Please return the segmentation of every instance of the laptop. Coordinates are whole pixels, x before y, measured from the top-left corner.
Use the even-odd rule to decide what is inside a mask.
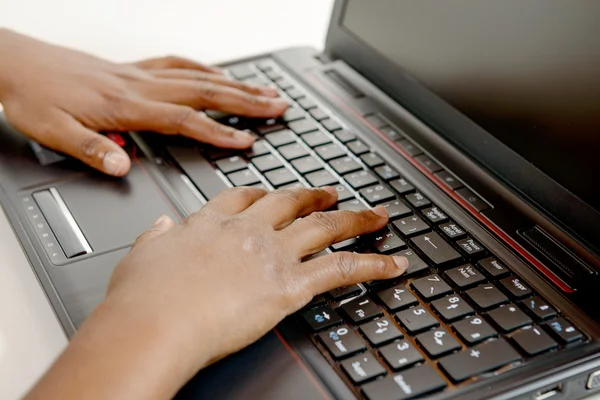
[[[366,282],[325,292],[251,346],[199,372],[177,395],[178,399],[537,399],[578,399],[600,391],[600,335],[598,297],[600,261],[600,192],[598,185],[600,139],[600,2],[543,0],[489,2],[459,1],[339,0],[335,2],[324,53],[307,48],[284,49],[222,65],[234,80],[275,86],[293,104],[280,119],[250,119],[206,110],[207,114],[225,124],[255,133],[258,139],[250,150],[236,152],[145,132],[108,134],[132,156],[132,171],[123,179],[108,178],[73,160],[31,143],[2,120],[0,131],[0,201],[66,333],[71,336],[102,298],[111,272],[139,234],[163,213],[178,219],[198,210],[225,187],[253,185],[273,189],[295,186],[335,186],[340,196],[336,209],[358,209],[384,204],[391,218],[385,230],[335,244],[325,252],[348,251],[405,255],[411,266],[399,279]]]

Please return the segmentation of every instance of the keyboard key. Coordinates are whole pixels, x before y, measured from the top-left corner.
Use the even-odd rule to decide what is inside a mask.
[[[433,299],[442,296],[451,292],[451,289],[446,282],[442,280],[440,276],[436,274],[434,274],[413,281],[411,285],[416,292],[423,298],[427,300]]]
[[[299,173],[303,175],[312,172],[322,169],[323,167],[317,159],[311,155],[309,156],[298,159],[292,161],[291,164]]]
[[[494,307],[508,302],[508,298],[499,290],[495,286],[491,284],[485,284],[469,290],[465,292],[466,296],[470,298],[480,309],[486,310]]]
[[[445,274],[451,281],[451,282],[457,286],[461,289],[464,289],[478,284],[486,280],[485,278],[481,272],[480,272],[470,264],[465,265],[448,270]]]
[[[290,161],[308,155],[307,150],[303,146],[298,143],[291,143],[293,144],[286,145],[277,149],[280,153],[286,160]]]
[[[350,297],[356,296],[362,292],[361,288],[356,284],[354,285],[344,286],[331,290],[328,292],[335,301],[338,301]]]
[[[331,248],[335,251],[357,251],[359,247],[363,244],[359,241],[360,237],[356,237],[347,239],[341,242],[336,243],[331,246]]]
[[[227,175],[228,178],[234,186],[238,187],[241,186],[249,186],[260,182],[260,180],[256,174],[250,170],[247,169],[235,172],[234,172]]]
[[[300,188],[304,188],[306,187],[303,183],[296,181],[278,187],[278,189],[287,189]]]
[[[276,79],[275,82],[281,89],[285,90],[289,90],[293,88],[293,86],[292,82],[285,78],[279,78],[281,79]]]
[[[226,149],[218,148],[210,146],[206,146],[203,150],[204,155],[211,160],[215,160],[236,155],[236,151],[232,149]],[[198,157],[195,149],[186,148],[184,151],[190,150],[193,151],[195,156]],[[258,143],[263,141],[256,141],[254,144]],[[177,147],[170,147],[171,149],[175,149]],[[180,147],[176,149],[181,149]]]
[[[498,336],[498,334],[484,319],[477,315],[470,318],[467,318],[455,323],[453,326],[454,330],[466,344],[470,346],[476,343],[480,342],[489,338]]]
[[[329,185],[335,185],[339,183],[336,177],[327,170],[318,170],[320,171],[313,172],[305,175],[305,179],[314,187],[319,187]]]
[[[427,264],[410,249],[406,249],[392,255],[399,256],[403,256],[407,258],[409,262],[409,266],[402,276],[407,277],[417,274],[428,269],[429,268]]]
[[[412,193],[405,196],[406,200],[415,208],[419,208],[427,206],[431,204],[430,200],[418,192],[414,192],[416,193]]]
[[[406,243],[401,239],[393,232],[387,228],[384,229],[376,233],[374,239],[373,243],[373,247],[380,253],[384,254],[388,254],[397,251],[401,248],[406,246]]]
[[[303,109],[308,110],[309,110],[317,106],[316,102],[312,99],[308,97],[304,97],[299,100],[298,99],[298,103]]]
[[[350,157],[339,158],[331,161],[329,164],[337,173],[341,175],[359,170],[362,168],[356,161]]]
[[[439,361],[439,365],[448,375],[452,380],[457,382],[488,371],[495,370],[504,365],[521,360],[520,355],[503,339],[497,339],[460,352],[446,357]]]
[[[402,195],[403,194],[410,192],[414,190],[414,187],[404,179],[402,178],[400,179],[394,180],[390,182],[390,184],[395,191]]]
[[[415,339],[420,346],[424,348],[428,355],[433,358],[436,358],[461,348],[461,346],[459,342],[443,328],[438,328],[418,335]]]
[[[340,145],[333,143],[323,145],[315,148],[315,152],[326,162],[340,157],[347,156],[345,151]]]
[[[396,316],[408,332],[412,334],[413,333],[419,332],[439,325],[439,322],[421,305],[396,313]]]
[[[299,120],[304,118],[304,113],[299,108],[295,107],[291,107],[286,110],[282,117],[283,121],[288,122],[288,123],[294,121]]]
[[[583,339],[583,334],[569,322],[563,318],[559,318],[549,322],[545,325],[549,327],[550,331],[561,343],[565,344],[574,342]]]
[[[237,65],[232,67],[231,68],[230,66],[229,71],[236,79],[241,80],[243,79],[252,77],[256,75],[253,69],[252,69],[250,65]]]
[[[281,131],[285,129],[285,127],[283,124],[279,123],[277,119],[272,118],[264,121],[265,122],[255,127],[255,128],[258,133],[262,135],[266,135],[266,134],[278,131]]]
[[[371,153],[366,153],[360,156],[361,160],[370,168],[374,168],[380,165],[384,164],[384,162],[378,154],[370,152]]]
[[[551,306],[542,298],[538,296],[535,296],[527,300],[523,301],[523,305],[525,305],[527,311],[538,321],[550,318],[556,316],[556,310]]]
[[[360,200],[356,199],[352,199],[344,202],[342,202],[337,205],[337,209],[340,210],[359,211],[367,209],[367,207]]]
[[[523,326],[531,324],[532,320],[522,311],[515,305],[511,303],[490,311],[488,315],[497,326],[505,333],[510,332]]]
[[[376,174],[384,180],[387,181],[398,178],[399,177],[399,173],[393,168],[387,165],[383,165],[376,168],[375,169]]]
[[[494,257],[489,257],[478,262],[478,264],[483,270],[487,275],[493,278],[498,278],[503,277],[509,274],[511,271]]]
[[[326,306],[322,307],[316,308],[303,312],[302,315],[307,323],[309,324],[313,331],[317,331],[329,328],[330,327],[342,323],[342,319],[337,312],[330,307]]]
[[[380,205],[386,208],[390,220],[398,218],[411,213],[411,211],[402,201],[398,200],[393,200],[395,201],[386,202]]]
[[[455,250],[435,232],[431,232],[426,234],[412,238],[411,240],[434,264],[438,265],[457,260],[461,258],[460,254]]]
[[[319,295],[313,297],[313,298],[304,308],[309,309],[322,306],[326,304],[326,299],[324,295],[323,294],[319,294]],[[316,259],[316,255],[314,255],[315,257]],[[328,254],[330,253],[325,253]]]
[[[513,299],[522,299],[531,295],[532,294],[531,290],[520,278],[513,276],[502,279],[500,282],[501,287],[505,288]]]
[[[472,192],[472,191],[467,188],[462,188],[455,191],[460,197],[468,203],[476,210],[480,212],[490,208],[488,204],[483,200]]]
[[[301,137],[307,145],[311,147],[312,148],[326,144],[331,142],[329,138],[323,133],[319,131],[315,131],[302,135]]]
[[[329,118],[322,120],[321,123],[328,131],[332,132],[337,130],[342,129],[342,127],[336,119],[332,118]]]
[[[276,156],[272,154],[267,154],[262,156],[252,159],[252,163],[260,172],[264,172],[283,167],[283,163]]]
[[[374,127],[376,128],[380,128],[388,125],[381,117],[379,114],[371,114],[365,117],[366,121]]]
[[[382,317],[367,323],[360,326],[360,330],[367,338],[373,346],[378,346],[389,342],[393,340],[403,338],[403,335],[399,329],[386,317]]]
[[[292,99],[297,100],[304,97],[305,95],[305,93],[301,90],[297,88],[292,87],[288,89],[286,89],[286,92]]]
[[[309,112],[312,117],[318,121],[320,121],[329,117],[327,113],[321,109],[317,107],[310,109],[310,111]]]
[[[370,298],[366,297],[360,297],[349,302],[345,304],[340,307],[344,312],[352,321],[355,324],[359,324],[379,316],[383,315],[380,307],[375,304]]]
[[[334,358],[338,359],[346,357],[366,349],[364,341],[347,325],[341,325],[343,326],[333,328],[318,334],[319,339],[330,352]]]
[[[460,181],[448,172],[444,170],[438,172],[436,172],[435,175],[437,178],[441,180],[444,185],[453,190],[459,189],[463,186]]]
[[[281,131],[275,132],[265,135],[265,137],[270,144],[274,147],[277,147],[296,142],[296,139],[292,132],[288,130],[283,130]]]
[[[456,242],[459,247],[465,254],[470,256],[482,254],[485,250],[485,248],[475,240],[473,238],[467,237],[467,238],[459,240]]]
[[[370,152],[370,148],[363,142],[360,140],[356,140],[349,143],[347,143],[347,146],[353,154],[357,155],[357,156]]]
[[[404,139],[397,142],[396,143],[405,151],[411,156],[413,157],[423,153],[422,152],[422,151],[411,142],[408,140]]]
[[[558,344],[545,332],[540,327],[534,326],[532,327],[527,327],[513,334],[511,338],[520,349],[529,356],[533,356],[558,347]]]
[[[418,156],[414,159],[428,171],[428,172],[433,173],[437,172],[442,170],[442,167],[436,162],[428,156],[423,154],[423,155]]]
[[[288,125],[291,130],[298,135],[301,135],[310,132],[318,130],[318,126],[316,122],[308,119],[300,119],[302,120],[297,120],[289,123]]]
[[[430,222],[436,224],[442,222],[443,222],[448,219],[448,216],[436,206],[435,206],[423,210],[422,213]]]
[[[419,217],[415,215],[410,215],[401,219],[394,221],[393,224],[403,235],[407,236],[411,236],[419,234],[430,229],[429,225],[428,225]]]
[[[360,192],[361,196],[372,206],[377,204],[394,198],[394,195],[387,187],[380,185],[373,186],[361,189]]]
[[[216,166],[225,174],[243,169],[245,169],[247,164],[246,160],[238,156],[234,156],[227,158],[215,161]]]
[[[393,141],[400,141],[400,140],[404,139],[404,136],[396,129],[389,126],[385,126],[385,127],[380,128],[380,131],[387,137]]]
[[[343,129],[341,130],[337,130],[333,132],[333,134],[340,142],[345,143],[352,141],[356,139],[356,135],[352,134],[347,130]]]
[[[258,140],[253,143],[253,144],[251,148],[245,151],[245,153],[248,158],[252,158],[270,153],[270,152],[269,148],[264,144],[267,143],[263,140]]]
[[[409,399],[440,390],[446,387],[446,383],[431,365],[427,364],[407,370],[399,374],[382,379],[368,384],[361,388],[369,400],[402,400]]]
[[[472,314],[475,312],[457,293],[434,301],[431,304],[434,310],[447,322],[456,320],[468,315]]]
[[[381,348],[380,352],[388,364],[395,370],[406,368],[416,363],[424,361],[424,358],[417,348],[406,340],[401,340],[401,341],[392,343]]]
[[[457,224],[451,221],[443,224],[439,227],[442,232],[447,238],[452,239],[458,238],[466,234],[466,231],[461,227]]]
[[[339,184],[335,186],[336,191],[338,195],[338,202],[342,202],[349,199],[355,199],[354,194],[345,185]]]
[[[341,367],[348,375],[353,382],[358,384],[384,374],[386,372],[383,366],[379,362],[370,352],[366,352],[341,362]]]
[[[264,175],[271,184],[276,188],[284,185],[290,183],[297,181],[296,176],[286,167],[274,170],[265,173]]]
[[[351,187],[355,189],[355,190],[378,183],[378,180],[370,172],[362,170],[364,171],[354,172],[343,176],[345,180],[349,183]]]
[[[377,295],[382,303],[385,305],[390,312],[394,312],[418,304],[418,301],[416,297],[408,291],[404,285],[396,285],[396,286],[383,290],[377,293]]]

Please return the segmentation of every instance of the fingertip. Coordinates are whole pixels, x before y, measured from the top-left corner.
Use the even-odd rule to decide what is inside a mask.
[[[266,96],[276,98],[278,98],[279,94],[276,88],[268,86],[262,86],[264,87],[260,87],[261,92]]]
[[[102,165],[103,171],[107,174],[118,177],[121,177],[125,175],[129,172],[131,166],[131,162],[128,156],[121,150],[111,150],[105,154],[102,161]]]
[[[324,186],[319,189],[326,191],[331,195],[336,197],[336,198],[338,197],[338,193],[336,189],[334,187],[330,186]]]
[[[402,272],[399,273],[404,273],[408,267],[409,266],[409,262],[407,258],[402,256],[394,256],[392,257],[397,268]]]
[[[388,214],[386,208],[382,206],[378,206],[374,208],[371,211],[379,216],[387,219],[388,218]]]
[[[158,229],[167,229],[171,227],[175,224],[173,220],[168,216],[166,215],[162,215],[156,220],[152,226],[153,228]]]
[[[252,135],[246,132],[238,130],[237,130],[233,133],[233,137],[236,142],[243,148],[247,148],[251,146],[255,141],[255,137]]]

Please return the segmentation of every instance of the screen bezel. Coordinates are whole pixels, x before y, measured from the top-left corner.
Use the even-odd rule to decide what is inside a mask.
[[[363,42],[342,24],[343,17],[348,0],[336,0],[334,6],[325,45],[325,52],[330,58],[343,60],[446,139],[524,199],[568,230],[573,234],[594,247],[594,238],[600,238],[600,224],[594,224],[589,221],[600,221],[600,213],[574,194],[547,175],[458,110],[419,83],[405,71]],[[394,76],[393,80],[384,78]]]

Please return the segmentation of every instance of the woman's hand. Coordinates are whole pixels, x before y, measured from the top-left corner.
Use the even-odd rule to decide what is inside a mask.
[[[47,44],[0,28],[0,101],[9,122],[27,136],[48,147],[70,155],[97,169],[114,176],[122,176],[129,171],[130,161],[126,153],[109,139],[97,133],[103,131],[153,131],[166,134],[179,134],[221,147],[246,148],[252,144],[253,138],[246,133],[221,125],[195,110],[214,109],[245,116],[270,118],[281,115],[289,104],[278,97],[276,90],[268,87],[257,87],[230,80],[217,69],[183,59],[172,57],[147,60],[133,64],[115,64],[87,54]]]

